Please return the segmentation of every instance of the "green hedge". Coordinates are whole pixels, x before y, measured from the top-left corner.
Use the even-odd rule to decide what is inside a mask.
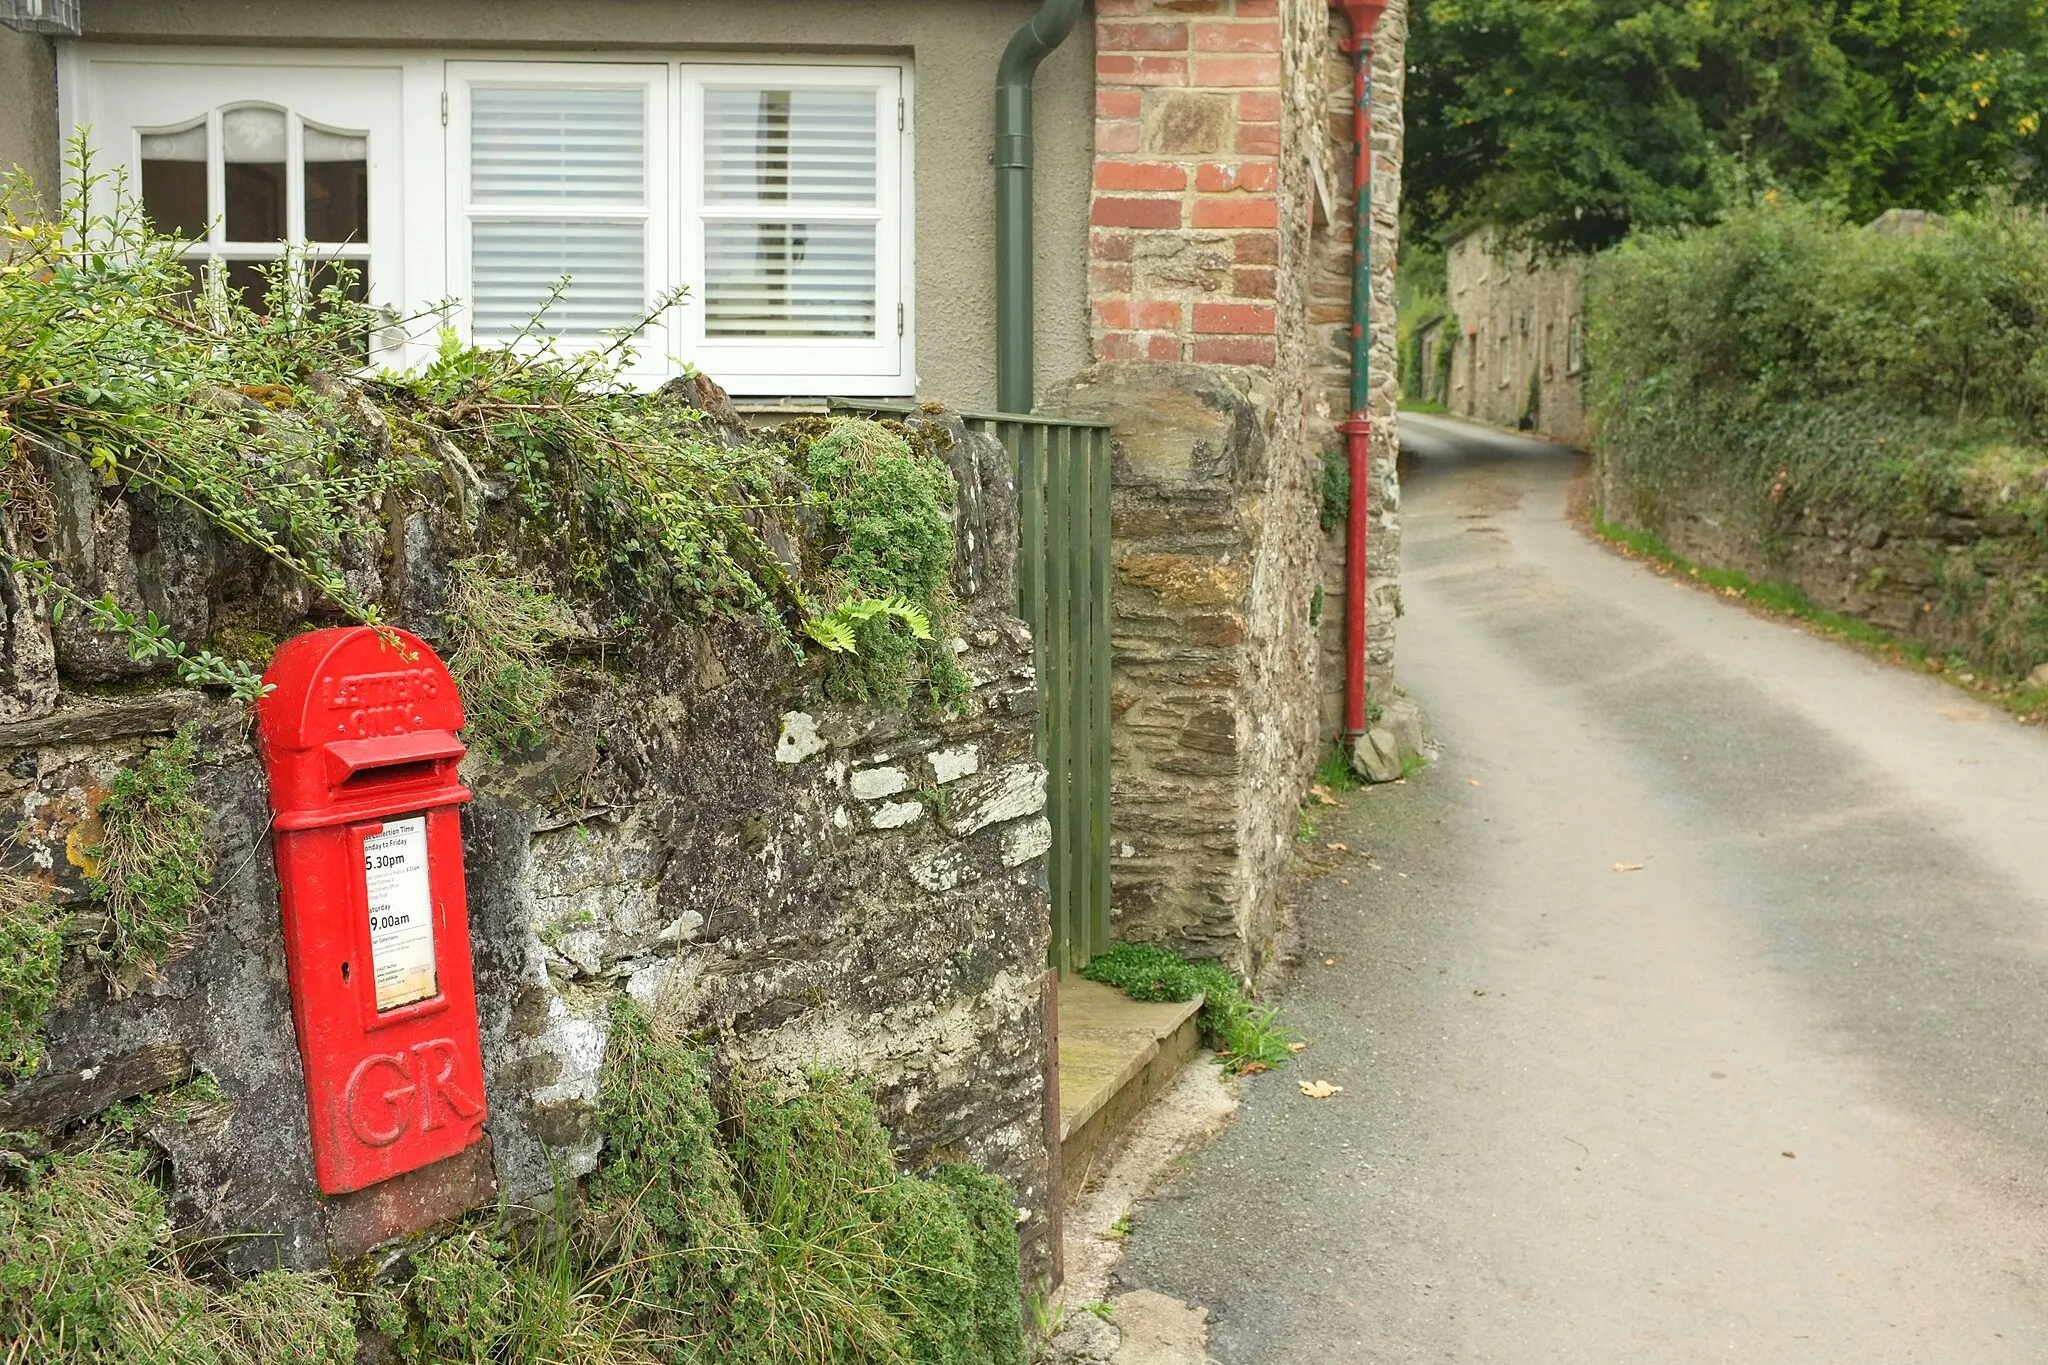
[[[1983,621],[2006,588],[2034,604],[2040,564],[2048,564],[2048,219],[2012,209],[1958,217],[1916,236],[1865,231],[1823,206],[1765,200],[1705,229],[1637,236],[1593,263],[1587,282],[1589,401],[1608,519],[1657,532],[1676,501],[1706,493],[1773,571],[1787,534],[1802,523],[1881,528],[1903,537],[1955,537],[1962,516],[1998,533],[2006,576],[2016,547],[2038,567],[2021,583],[1984,583],[1976,601],[1944,602],[1953,618]],[[2022,671],[2048,641],[2048,623],[2039,632],[1984,629],[1978,659],[1992,668]]]
[[[1917,236],[1873,233],[1842,222],[1827,208],[1793,203],[1762,203],[1706,230],[1638,237],[1597,261],[1589,280],[1598,395],[1608,416],[1625,416],[1633,401],[1668,401],[1695,390],[1745,394],[1763,403],[1814,402],[1873,407],[1898,416],[1997,424],[2038,437],[2048,427],[2048,223],[2032,212],[2006,211],[1962,218]]]

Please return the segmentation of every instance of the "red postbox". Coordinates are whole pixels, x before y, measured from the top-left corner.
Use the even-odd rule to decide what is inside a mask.
[[[404,631],[354,627],[310,632],[282,645],[264,679],[272,688],[258,704],[258,743],[267,769],[293,1014],[305,1075],[317,1183],[328,1193],[350,1192],[451,1156],[481,1139],[486,1114],[457,807],[471,798],[458,776],[464,713],[452,677],[428,645]]]

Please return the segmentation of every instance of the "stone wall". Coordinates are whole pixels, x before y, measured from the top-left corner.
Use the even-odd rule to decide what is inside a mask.
[[[2048,545],[2026,516],[2012,509],[2016,488],[2010,474],[1972,482],[1922,515],[1883,505],[1879,500],[1772,511],[1767,492],[1737,486],[1743,481],[1703,460],[1684,486],[1649,486],[1632,481],[1619,462],[1602,453],[1595,461],[1594,494],[1604,517],[1619,524],[1652,532],[1680,555],[1704,565],[1741,571],[1755,580],[1789,583],[1824,609],[1872,623],[1942,659],[1957,655],[1985,671],[2029,679],[2036,688],[2048,688]]]
[[[1367,670],[1369,693],[1377,698],[1391,688],[1400,611],[1400,512],[1396,284],[1404,139],[1405,46],[1408,22],[1407,0],[1392,0],[1377,25],[1374,42],[1372,101],[1373,144],[1371,414],[1368,557]],[[1353,144],[1354,69],[1343,45],[1349,34],[1339,19],[1321,66],[1330,141],[1335,150],[1331,192],[1337,212],[1314,237],[1309,312],[1313,357],[1310,431],[1313,441],[1334,454],[1344,443],[1335,425],[1348,416],[1351,371],[1350,308],[1353,224],[1349,211],[1355,183]],[[1320,633],[1321,734],[1332,743],[1341,737],[1345,671],[1346,543],[1342,528],[1323,534]]]
[[[1301,594],[1288,604],[1259,582],[1277,576],[1273,543],[1290,530],[1298,551],[1300,526],[1264,520],[1283,461],[1267,432],[1275,391],[1269,374],[1201,366],[1111,365],[1093,367],[1053,396],[1062,409],[1115,420],[1112,521],[1112,929],[1118,941],[1156,941],[1251,972],[1264,962],[1278,928],[1276,892],[1284,844],[1272,832],[1284,812],[1289,821],[1305,777],[1313,726],[1309,689],[1282,696],[1275,686],[1274,657],[1305,644],[1309,585],[1290,575]]]
[[[1046,1270],[1051,1202],[1045,1134],[1044,772],[1033,757],[1035,702],[1029,634],[1011,615],[1015,497],[1003,449],[942,417],[960,493],[958,657],[974,686],[964,714],[939,720],[819,701],[816,677],[760,624],[667,622],[608,639],[582,623],[544,742],[496,760],[473,748],[463,772],[477,795],[461,817],[490,1114],[488,1149],[357,1194],[323,1199],[314,1188],[300,1063],[289,1004],[263,772],[240,706],[169,685],[69,618],[53,640],[33,614],[9,612],[2,794],[20,824],[22,865],[93,926],[81,865],[95,810],[117,771],[185,726],[196,734],[214,877],[188,943],[153,973],[112,981],[71,946],[42,1072],[0,1097],[0,1126],[58,1131],[124,1098],[206,1073],[224,1095],[190,1122],[157,1124],[146,1134],[166,1152],[175,1217],[235,1268],[324,1265],[440,1215],[481,1203],[537,1204],[599,1160],[595,1092],[613,995],[627,990],[703,1037],[724,1060],[777,1074],[823,1065],[871,1077],[905,1163],[936,1154],[977,1162],[1012,1181],[1022,1210],[1027,1275]],[[184,639],[290,627],[312,604],[201,524],[138,493],[118,498],[67,455],[37,452],[56,510],[38,545],[76,586],[155,611]],[[441,487],[361,547],[351,578],[399,624],[439,637],[449,561],[494,532],[510,492],[445,450]]]
[[[1096,24],[1098,107],[1090,290],[1097,364],[1047,397],[1048,410],[1104,418],[1115,424],[1112,898],[1117,938],[1159,941],[1256,975],[1271,958],[1283,929],[1277,890],[1321,732],[1317,614],[1331,594],[1319,532],[1321,455],[1346,411],[1349,266],[1328,280],[1332,261],[1349,259],[1349,87],[1330,89],[1341,26],[1321,0],[1103,0]],[[1399,167],[1401,19],[1396,13],[1381,45],[1384,334],[1374,333],[1391,381],[1393,237]],[[1387,533],[1375,552],[1383,628],[1396,610],[1391,383],[1374,393],[1382,418],[1375,471]]]
[[[1573,446],[1589,446],[1583,365],[1584,255],[1540,255],[1529,248],[1506,248],[1494,227],[1479,227],[1454,240],[1447,249],[1447,299],[1461,333],[1438,343],[1456,345],[1445,402],[1451,411],[1502,426],[1528,429]]]

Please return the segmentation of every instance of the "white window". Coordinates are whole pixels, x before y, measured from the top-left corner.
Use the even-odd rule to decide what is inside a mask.
[[[351,263],[359,296],[367,288],[382,302],[402,294],[399,196],[371,192],[397,166],[399,72],[392,68],[339,71],[320,67],[236,67],[231,80],[204,66],[114,63],[99,76],[90,111],[95,149],[103,168],[124,167],[130,186],[161,230],[187,241],[185,256],[196,272],[209,261],[221,261],[229,284],[255,304],[263,298],[261,268],[283,256],[289,243],[307,243],[318,286],[318,263],[339,259]]]
[[[468,333],[479,344],[505,344],[539,333],[571,347],[603,346],[642,323],[673,282],[668,179],[667,67],[658,66],[450,62],[449,255],[454,293],[467,304]],[[657,383],[669,370],[666,317],[657,317],[634,343],[641,375]],[[565,278],[566,290],[550,302],[558,282]]]
[[[729,376],[744,389],[782,371],[853,380],[903,373],[907,255],[904,250],[902,159],[896,154],[901,72],[893,68],[694,67],[681,68],[681,140],[702,166],[683,185],[682,260],[695,299],[677,315],[681,343],[721,383]]]
[[[1584,362],[1584,332],[1582,314],[1573,314],[1568,317],[1567,332],[1567,374],[1576,375],[1582,371]]]
[[[602,346],[641,321],[634,375],[652,385],[693,364],[739,395],[906,395],[913,391],[908,73],[901,65],[455,59],[441,54],[297,53],[113,48],[71,43],[62,69],[66,123],[87,125],[102,160],[124,166],[158,226],[190,239],[194,261],[220,258],[237,284],[296,242],[314,243],[313,258],[344,257],[364,272],[369,300],[407,317],[452,299],[451,311],[379,346],[382,363],[415,364],[429,356],[441,321],[480,343]],[[688,297],[657,315],[656,305],[680,289]]]

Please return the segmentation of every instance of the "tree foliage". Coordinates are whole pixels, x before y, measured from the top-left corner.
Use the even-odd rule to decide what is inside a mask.
[[[1427,0],[1417,5],[1409,41],[1407,205],[1410,232],[1437,240],[1476,221],[1493,220],[1534,241],[1581,248],[1603,248],[1635,228],[1704,222],[1754,189],[1777,187],[1837,203],[1860,221],[1892,207],[1955,210],[2008,190],[2022,200],[2048,199],[2048,177],[2039,173],[2041,116],[2048,103],[2048,0]]]

